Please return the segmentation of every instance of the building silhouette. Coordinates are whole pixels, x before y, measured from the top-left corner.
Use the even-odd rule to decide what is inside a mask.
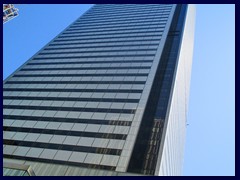
[[[4,175],[11,175],[22,166],[31,168],[35,175],[181,175],[182,171],[190,79],[193,49],[195,10],[194,5],[178,4],[103,4],[95,5],[84,14],[38,52],[4,81],[3,86],[3,154]]]

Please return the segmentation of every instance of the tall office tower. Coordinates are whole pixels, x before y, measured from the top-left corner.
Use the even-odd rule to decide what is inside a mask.
[[[123,4],[111,5],[95,5],[61,33],[4,81],[4,113],[3,118],[4,142],[4,174],[8,175],[21,168],[26,170],[30,167],[36,175],[181,175],[183,160],[189,87],[193,49],[194,21],[195,11],[193,5],[171,4]]]

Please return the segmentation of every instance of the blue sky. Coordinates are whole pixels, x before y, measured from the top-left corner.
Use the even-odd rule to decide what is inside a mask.
[[[183,175],[214,175],[235,175],[235,5],[216,5],[202,4],[197,6],[195,42],[192,72],[188,118],[188,122],[184,163],[184,171]],[[83,13],[93,5],[31,5],[27,5],[16,5],[19,10],[19,16],[8,23],[4,24],[3,33],[3,77],[4,79],[18,68],[45,45]]]
[[[188,121],[189,125],[187,131],[184,171],[184,175],[234,175],[235,171],[235,5],[197,5],[196,27],[195,36],[195,43],[190,94]]]

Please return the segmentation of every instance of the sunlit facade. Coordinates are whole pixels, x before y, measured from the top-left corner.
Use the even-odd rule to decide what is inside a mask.
[[[108,4],[95,5],[50,42],[4,81],[3,88],[3,151],[4,163],[30,166],[35,175],[111,175],[115,176],[128,175],[181,175],[183,162],[188,100],[193,48],[195,9],[193,5],[175,4]]]

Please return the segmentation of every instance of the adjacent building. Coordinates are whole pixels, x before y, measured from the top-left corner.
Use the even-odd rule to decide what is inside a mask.
[[[18,16],[18,9],[13,6],[15,5],[11,4],[3,4],[3,24],[9,21]]]
[[[38,52],[3,82],[3,161],[8,167],[3,171],[12,171],[8,168],[23,166],[31,169],[32,174],[40,175],[181,175],[182,171],[190,80],[193,49],[195,10],[194,5],[176,4],[96,4]]]

